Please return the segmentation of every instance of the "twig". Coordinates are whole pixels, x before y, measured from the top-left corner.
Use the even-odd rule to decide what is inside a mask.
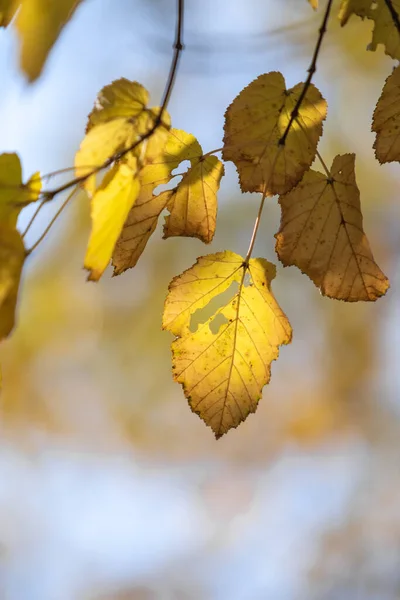
[[[119,160],[132,151],[145,140],[152,136],[155,131],[162,123],[162,118],[168,104],[173,89],[178,67],[180,55],[184,47],[183,40],[184,0],[177,0],[177,14],[175,38],[173,47],[174,51],[170,70],[165,88],[161,105],[160,111],[151,128],[141,136],[127,148],[117,153],[110,157],[101,165],[93,168],[89,173],[75,178],[53,190],[47,191],[42,194],[42,198],[44,202],[50,201],[58,194],[72,187],[82,183],[95,174],[108,167],[114,162]]]
[[[251,257],[255,242],[260,222],[267,192],[267,187],[266,185],[262,194],[262,197],[258,213],[255,222],[249,246],[244,262],[247,266]]]
[[[36,209],[31,218],[26,228],[21,235],[22,238],[24,238],[30,229],[39,213],[43,207],[44,206],[44,202],[41,202]]]
[[[59,216],[72,198],[78,189],[77,185],[70,193],[60,207],[42,234],[30,249],[26,250],[26,256],[30,255],[37,247],[42,241],[49,231]],[[43,202],[37,211],[43,206]]]
[[[301,93],[293,109],[286,129],[279,141],[279,145],[284,145],[290,129],[299,112],[300,107],[306,95],[311,83],[314,74],[317,68],[317,61],[324,36],[327,30],[327,25],[329,18],[333,0],[328,0],[322,24],[319,30],[319,35],[310,66],[308,70],[308,76],[305,82]]]
[[[392,0],[384,0],[387,7],[391,15],[392,19],[399,34],[400,36],[400,19],[398,14],[396,10],[393,5]]]

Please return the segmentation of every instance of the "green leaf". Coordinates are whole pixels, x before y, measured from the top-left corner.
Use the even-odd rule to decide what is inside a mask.
[[[0,154],[0,224],[6,224],[13,228],[16,226],[18,216],[22,208],[28,204],[37,201],[41,190],[41,181],[39,173],[34,174],[25,185],[22,181],[22,170],[20,160],[17,154],[13,153]]]

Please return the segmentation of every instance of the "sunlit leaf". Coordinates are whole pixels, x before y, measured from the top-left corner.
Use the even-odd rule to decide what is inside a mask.
[[[285,80],[280,72],[272,72],[260,76],[241,91],[227,110],[225,116],[225,129],[223,158],[234,162],[239,174],[240,185],[243,192],[263,192],[265,188],[268,195],[272,195],[286,192],[296,185],[314,160],[318,141],[322,133],[322,123],[326,116],[327,106],[319,91],[311,85],[301,105],[297,119],[293,122],[284,144],[280,143],[304,84],[300,83],[286,91]]]
[[[297,187],[279,199],[282,211],[280,231],[276,234],[277,241],[276,250],[280,259],[285,266],[295,265],[311,278],[323,295],[347,301],[373,301],[385,294],[389,286],[388,280],[375,262],[367,239],[363,229],[363,222],[360,204],[360,194],[356,183],[354,170],[355,158],[354,153],[335,157],[329,176],[312,170],[307,172]]]
[[[0,27],[7,27],[14,15],[18,7],[18,3],[14,0],[0,0]]]
[[[154,127],[160,108],[147,109],[148,93],[146,89],[136,82],[131,82],[124,78],[115,81],[101,90],[96,101],[95,106],[88,118],[87,132],[75,157],[76,176],[83,177],[100,167],[120,153],[129,149]],[[140,143],[131,154],[134,161],[138,158],[141,163],[145,162],[146,155],[150,160],[162,152],[168,136],[170,125],[170,116],[164,111],[162,121],[151,137]],[[87,191],[93,194],[96,186],[96,181],[94,176],[87,178],[84,185]]]
[[[17,154],[13,153],[0,155],[0,222],[2,225],[7,224],[12,228],[16,226],[18,216],[22,208],[31,202],[37,201],[41,190],[41,181],[39,173],[34,174],[25,185],[22,181],[22,170],[20,160]]]
[[[90,271],[89,279],[97,281],[101,276],[109,263],[116,243],[128,214],[138,195],[140,187],[136,172],[124,163],[113,167],[106,175],[102,183],[93,196],[91,203],[92,228],[84,264],[85,268]]]
[[[365,18],[365,17],[374,21],[374,26],[371,43],[367,49],[375,51],[378,44],[383,44],[385,48],[385,52],[393,58],[400,59],[400,36],[389,10],[386,4],[385,0],[342,0],[339,12],[339,18],[342,25],[345,25],[352,14]],[[392,6],[399,16],[400,14],[400,0],[391,0]]]
[[[374,112],[372,130],[377,133],[374,145],[376,156],[380,163],[384,163],[394,161],[400,161],[400,67],[397,67],[387,79]]]
[[[71,18],[81,0],[23,0],[21,8],[17,15],[16,22],[17,31],[21,40],[21,65],[23,70],[31,81],[35,80],[40,74],[48,54],[63,28]]]
[[[25,258],[25,248],[21,237],[18,231],[14,228],[0,224],[0,340],[8,336],[15,324],[15,311],[21,274]]]
[[[317,10],[318,8],[318,0],[308,0],[308,1],[311,5],[314,10]]]
[[[183,131],[171,129],[168,140],[161,152],[157,145],[157,140],[150,138],[144,159],[144,164],[139,173],[141,188],[138,199],[132,208],[124,226],[113,255],[114,274],[118,275],[127,269],[135,266],[156,227],[160,213],[167,207],[172,214],[167,219],[168,234],[164,229],[165,237],[175,235],[200,237],[205,242],[211,241],[215,228],[216,204],[216,194],[223,171],[222,163],[213,157],[203,158],[202,148],[194,136]],[[172,172],[181,162],[189,159],[192,165],[174,190],[165,191],[157,195],[152,194],[156,187],[170,181],[173,176]]]
[[[251,259],[247,269],[244,265],[244,259],[238,255],[228,251],[199,258],[194,266],[172,280],[164,308],[163,328],[177,336],[172,345],[174,379],[182,384],[191,407],[213,430],[217,438],[233,427],[237,427],[251,412],[255,412],[263,388],[270,378],[270,365],[278,356],[280,345],[289,343],[291,339],[291,326],[272,294],[270,284],[275,275],[275,266],[263,259]],[[231,299],[215,312],[195,329],[190,322],[198,309],[204,309],[208,304],[230,287],[236,286]],[[223,322],[216,331],[212,331],[214,322],[219,316]]]
[[[181,236],[196,237],[207,243],[211,242],[215,232],[217,208],[217,193],[224,170],[222,163],[213,155],[202,160],[198,160],[197,164],[188,170],[177,187],[173,192],[169,200],[168,207],[170,215],[166,217],[164,228],[164,237]]]

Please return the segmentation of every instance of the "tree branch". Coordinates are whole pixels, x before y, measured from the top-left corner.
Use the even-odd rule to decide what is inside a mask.
[[[310,66],[308,70],[308,75],[301,93],[291,113],[290,119],[285,131],[279,141],[279,145],[284,145],[290,129],[299,112],[300,107],[306,95],[311,83],[313,76],[317,69],[317,61],[324,36],[327,30],[327,26],[333,2],[333,0],[328,0],[325,12],[321,26],[319,30],[319,35]]]
[[[122,158],[151,136],[162,123],[162,118],[168,104],[174,85],[178,68],[179,60],[182,51],[184,47],[183,42],[184,0],[177,0],[177,13],[175,37],[173,48],[174,52],[168,77],[164,92],[160,111],[151,128],[136,140],[127,148],[115,154],[107,159],[103,164],[92,169],[89,173],[79,176],[52,190],[43,192],[42,199],[45,202],[51,201],[55,196],[72,187],[81,184],[89,178]]]

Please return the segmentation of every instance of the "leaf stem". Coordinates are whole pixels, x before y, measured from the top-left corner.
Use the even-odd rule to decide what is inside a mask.
[[[308,70],[308,75],[303,87],[302,91],[291,113],[290,119],[284,132],[279,141],[279,145],[284,145],[290,129],[294,121],[298,116],[299,110],[310,86],[313,76],[317,69],[317,61],[324,36],[327,30],[327,26],[333,2],[333,0],[328,0],[325,12],[321,26],[319,30],[319,34],[309,69]]]
[[[82,183],[92,176],[104,169],[109,167],[112,163],[119,160],[132,151],[144,141],[152,136],[156,129],[163,123],[162,118],[168,104],[174,85],[181,53],[184,47],[183,41],[184,4],[184,0],[177,0],[177,13],[175,39],[173,45],[174,51],[170,69],[163,96],[160,111],[151,128],[132,143],[128,148],[116,153],[107,159],[103,164],[93,168],[91,171],[82,176],[78,176],[54,189],[43,193],[42,198],[43,202],[51,201],[58,194]]]
[[[247,266],[251,257],[255,242],[261,218],[267,192],[267,186],[265,186],[259,208],[257,216],[255,222],[248,250],[245,258],[244,263]]]
[[[74,195],[78,189],[77,185],[70,193],[60,207],[42,234],[30,249],[26,250],[26,256],[29,256],[38,246],[49,232],[51,228],[62,212]],[[35,214],[39,212],[39,208],[41,208],[44,203],[42,202]],[[30,223],[26,231],[25,229],[24,236],[30,225]]]

